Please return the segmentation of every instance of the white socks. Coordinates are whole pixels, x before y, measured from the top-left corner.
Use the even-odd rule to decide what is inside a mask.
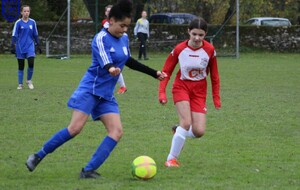
[[[173,137],[171,147],[170,152],[167,158],[167,160],[172,160],[170,159],[176,158],[177,159],[181,151],[186,139],[186,137],[192,138],[196,138],[195,137],[192,131],[192,127],[191,125],[188,131],[187,131],[183,128],[180,126],[179,125],[176,129],[176,132]]]
[[[122,73],[120,73],[119,77],[118,82],[120,86],[121,87],[125,87],[126,86],[125,83]]]
[[[185,137],[195,138],[195,136],[192,131],[192,126],[191,124],[188,132],[187,131],[187,136]]]
[[[172,140],[172,143],[169,155],[168,156],[167,160],[170,160],[174,158],[177,158],[179,155],[185,142],[188,131],[179,126],[178,126]]]

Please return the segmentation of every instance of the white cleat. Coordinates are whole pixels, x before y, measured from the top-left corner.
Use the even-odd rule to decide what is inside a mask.
[[[23,89],[23,85],[21,84],[19,84],[17,88],[18,90],[22,90]]]
[[[30,80],[26,82],[30,90],[31,88],[31,90],[34,89],[34,87],[31,80]]]

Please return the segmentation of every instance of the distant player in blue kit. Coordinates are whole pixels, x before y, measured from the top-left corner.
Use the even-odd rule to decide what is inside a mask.
[[[35,88],[34,87],[31,80],[33,75],[34,68],[35,48],[36,44],[40,53],[41,53],[41,49],[39,47],[39,42],[37,26],[35,20],[29,18],[30,12],[30,7],[27,5],[23,5],[21,8],[21,12],[22,18],[16,21],[13,29],[12,36],[11,53],[15,54],[18,61],[18,85],[17,89],[23,89],[23,79],[25,63],[25,59],[29,60],[28,61],[27,78],[26,82],[30,90]]]
[[[72,117],[68,127],[59,131],[51,138],[50,138],[38,152],[29,156],[26,162],[26,167],[32,172],[40,162],[47,154],[51,153],[57,148],[80,133],[89,117],[90,114],[94,120],[101,120],[105,127],[108,134],[102,141],[90,160],[80,173],[80,178],[97,178],[101,176],[96,170],[103,164],[115,147],[122,136],[123,131],[117,102],[113,94],[119,75],[125,65],[132,69],[145,73],[162,81],[167,76],[163,72],[154,70],[140,63],[131,57],[129,49],[129,41],[126,33],[130,24],[131,20],[132,2],[128,0],[121,0],[118,4],[114,5],[111,10],[109,16],[109,28],[101,30],[94,38],[92,42],[92,63],[81,80],[78,87],[71,96],[68,102],[69,108],[73,109]]]

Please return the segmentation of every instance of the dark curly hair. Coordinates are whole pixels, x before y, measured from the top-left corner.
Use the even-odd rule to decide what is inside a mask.
[[[132,9],[132,4],[131,0],[120,0],[117,4],[112,7],[109,14],[109,18],[113,18],[118,21],[123,20],[125,18],[130,18],[133,16],[131,15]]]

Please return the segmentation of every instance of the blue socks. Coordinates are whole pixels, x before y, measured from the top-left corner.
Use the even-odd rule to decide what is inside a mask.
[[[23,84],[23,80],[24,72],[23,70],[18,70],[18,84]],[[29,68],[28,66],[27,73],[27,79],[28,81],[32,79],[34,69],[33,68]]]
[[[57,148],[72,138],[73,138],[69,133],[67,128],[64,128],[56,133],[50,140],[46,142],[41,150],[37,152],[38,156],[42,159],[48,154],[51,153]]]
[[[117,144],[118,142],[108,136],[106,136],[96,151],[93,155],[91,159],[84,169],[84,171],[89,171],[98,169],[104,162],[108,157]],[[37,154],[42,160],[47,154],[51,153],[57,148],[69,140],[73,138],[69,133],[67,128],[64,128],[56,133],[52,138],[45,143],[41,150],[37,152]]]
[[[18,84],[23,84],[23,79],[24,71],[22,70],[18,70]]]
[[[31,80],[33,75],[33,70],[35,69],[28,67],[27,72],[27,80]]]
[[[84,169],[84,171],[89,171],[98,169],[104,162],[110,154],[117,144],[117,141],[108,136],[106,136],[100,145],[97,149],[96,151],[89,162]]]

